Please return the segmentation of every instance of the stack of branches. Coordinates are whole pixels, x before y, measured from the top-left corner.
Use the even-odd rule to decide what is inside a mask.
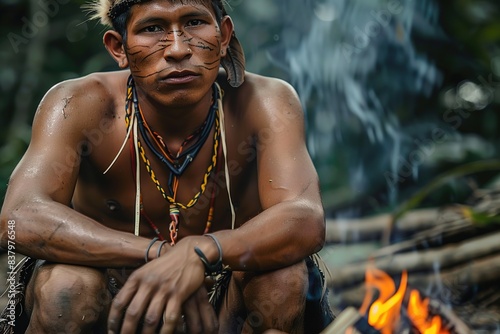
[[[359,244],[367,241],[382,240],[384,245],[371,253],[369,257],[346,264],[332,270],[332,274],[328,281],[336,306],[340,310],[348,306],[360,307],[366,294],[365,273],[369,267],[374,267],[388,274],[397,282],[405,270],[408,274],[408,287],[417,290],[424,296],[429,298],[440,306],[440,314],[450,321],[462,319],[464,323],[476,333],[491,333],[499,328],[500,318],[500,290],[497,285],[500,280],[500,188],[475,190],[471,199],[465,204],[456,204],[435,208],[417,209],[401,211],[394,214],[386,214],[355,220],[327,220],[327,244]]]

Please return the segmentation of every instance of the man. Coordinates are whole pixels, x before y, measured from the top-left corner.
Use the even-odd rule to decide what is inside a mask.
[[[233,25],[220,0],[102,0],[92,5],[95,16],[114,28],[104,33],[104,45],[122,70],[116,72],[98,73],[56,85],[44,97],[35,115],[30,146],[12,175],[1,215],[3,248],[7,248],[9,227],[15,227],[16,251],[39,261],[23,268],[21,282],[28,281],[23,301],[28,333],[135,333],[138,329],[144,333],[184,331],[191,333],[255,333],[270,330],[293,333],[312,333],[322,330],[332,319],[324,293],[324,278],[310,256],[322,248],[324,241],[324,217],[315,170],[305,147],[303,114],[296,92],[283,81],[244,72],[244,57],[233,31]],[[218,278],[211,299],[214,306],[208,300],[207,285],[212,277]],[[221,64],[227,72],[218,72]]]

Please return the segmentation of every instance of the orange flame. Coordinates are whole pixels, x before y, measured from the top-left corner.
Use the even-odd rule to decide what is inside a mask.
[[[428,320],[429,316],[428,311],[429,299],[425,298],[422,300],[418,291],[412,289],[410,296],[408,307],[408,314],[414,326],[418,329],[420,333],[425,334],[449,334],[449,331],[441,328],[441,318],[437,316],[432,317],[430,321]]]
[[[379,291],[379,297],[370,305],[368,313],[368,323],[383,334],[391,334],[393,327],[399,320],[401,306],[406,289],[407,279],[407,275],[404,271],[399,288],[396,293],[395,283],[389,275],[382,271],[375,268],[369,268],[366,273],[366,284],[368,289],[364,300],[360,310],[362,314],[366,314],[366,310],[372,301],[373,295],[373,287]]]
[[[394,328],[397,328],[400,319],[401,309],[407,287],[407,272],[403,270],[399,287],[396,292],[395,281],[386,273],[373,267],[369,267],[366,272],[366,282],[367,291],[360,309],[360,313],[364,315],[368,314],[368,323],[383,334],[392,334]],[[430,316],[428,312],[429,299],[426,298],[422,300],[418,291],[411,290],[407,308],[409,317],[414,327],[418,329],[421,334],[450,334],[447,330],[442,328],[441,318],[436,315],[429,320]],[[374,302],[373,299],[375,288],[380,294]]]

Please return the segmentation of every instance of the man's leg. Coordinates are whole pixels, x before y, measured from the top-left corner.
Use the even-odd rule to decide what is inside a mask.
[[[108,289],[107,277],[104,270],[72,265],[46,263],[36,267],[26,291],[25,307],[30,319],[30,323],[26,333],[106,333],[106,318],[111,300],[111,296]]]
[[[262,333],[268,329],[275,329],[287,333],[304,333],[304,316],[308,283],[308,272],[304,261],[294,265],[274,271],[256,274],[240,272],[233,272],[230,282],[219,313],[220,333]]]

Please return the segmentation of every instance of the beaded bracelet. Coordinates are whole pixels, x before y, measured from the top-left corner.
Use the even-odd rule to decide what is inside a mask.
[[[148,263],[148,255],[151,248],[155,242],[159,240],[159,238],[157,237],[153,238],[152,240],[148,246],[145,253],[145,263]]]
[[[222,248],[219,241],[218,240],[214,235],[210,234],[205,234],[205,236],[210,237],[215,243],[217,247],[219,253],[219,257],[215,264],[210,264],[207,258],[203,252],[197,247],[195,245],[194,250],[204,265],[205,269],[205,274],[206,276],[210,276],[221,273],[223,269],[222,257]]]

